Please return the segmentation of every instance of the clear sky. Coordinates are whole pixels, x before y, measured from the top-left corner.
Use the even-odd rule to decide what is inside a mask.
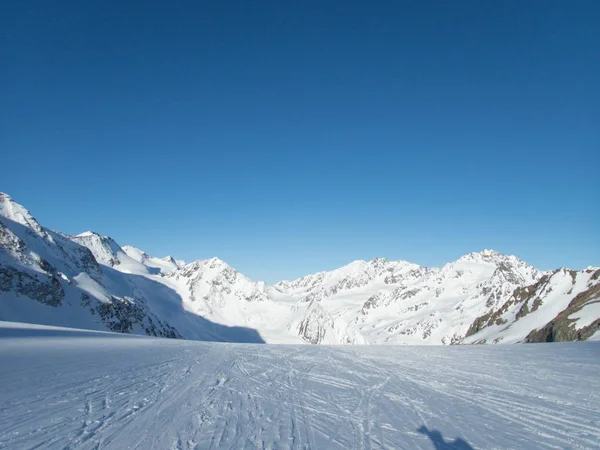
[[[354,260],[382,256],[436,267],[471,251],[491,248],[518,256],[543,269],[600,265],[600,1],[476,1],[390,1],[92,2],[62,1],[2,2],[0,9],[0,189],[27,206],[43,225],[73,234],[91,229],[161,257],[168,254],[188,260],[218,256],[252,278],[273,281],[331,269]]]

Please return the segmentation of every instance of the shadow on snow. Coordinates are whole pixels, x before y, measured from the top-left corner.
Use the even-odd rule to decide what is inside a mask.
[[[474,450],[473,447],[461,438],[457,438],[452,441],[445,440],[441,432],[437,430],[430,430],[424,425],[417,429],[418,432],[426,435],[432,442],[434,446],[435,450]]]

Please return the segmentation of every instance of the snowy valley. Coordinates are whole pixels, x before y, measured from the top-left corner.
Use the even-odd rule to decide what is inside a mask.
[[[0,449],[236,449],[508,449],[600,449],[600,342],[523,345],[258,345],[264,343],[301,344],[457,344],[600,340],[600,269],[540,271],[515,257],[488,250],[472,253],[440,268],[427,268],[403,261],[355,261],[342,268],[272,285],[251,280],[217,258],[184,263],[171,257],[159,258],[91,231],[73,237],[41,226],[28,211],[5,194],[0,194]]]

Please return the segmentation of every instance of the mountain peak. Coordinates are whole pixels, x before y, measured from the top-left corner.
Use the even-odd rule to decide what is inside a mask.
[[[465,255],[459,258],[458,261],[467,261],[488,262],[492,262],[495,260],[508,258],[512,257],[510,255],[506,255],[494,250],[490,249],[486,249],[476,252],[472,252]]]
[[[101,237],[102,236],[98,233],[93,231],[86,231],[76,235],[75,237],[89,237],[93,236],[97,237]]]
[[[122,251],[120,246],[112,237],[108,236],[92,231],[86,231],[73,237],[74,240],[80,242],[80,244],[82,240],[90,240],[97,241],[109,246],[114,251]]]
[[[12,197],[6,193],[0,192],[0,216],[3,216],[8,219],[26,226],[34,230],[39,234],[43,232],[41,225],[36,220],[25,207],[14,201]]]
[[[385,264],[389,262],[387,258],[383,257],[374,257],[373,259],[369,261],[370,264],[376,266],[384,265]]]
[[[137,254],[141,257],[149,257],[149,255],[144,251],[134,246],[129,245],[125,245],[121,247],[129,256],[132,256],[131,253]]]
[[[221,267],[226,268],[230,268],[229,264],[217,257],[213,257],[202,261],[208,266],[211,268],[216,268]]]

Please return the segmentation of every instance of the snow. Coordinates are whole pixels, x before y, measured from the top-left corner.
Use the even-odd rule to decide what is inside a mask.
[[[587,304],[582,308],[578,311],[572,314],[567,318],[571,319],[576,320],[575,328],[579,329],[591,325],[600,315],[600,297],[595,297],[595,298],[591,300],[595,300]]]
[[[122,247],[122,250],[132,259],[144,265],[148,269],[149,273],[156,274],[167,274],[184,266],[186,264],[181,260],[176,260],[170,256],[168,256],[161,258],[152,257],[142,250],[132,246],[127,245]]]
[[[110,299],[105,290],[98,282],[91,278],[87,273],[81,273],[73,278],[77,287],[86,292],[87,294],[92,296],[101,302],[106,304],[110,303]]]
[[[600,449],[600,342],[510,346],[390,346],[348,347],[224,344],[160,339],[20,324],[0,323],[0,448],[53,448],[208,449],[224,448],[317,449],[383,448],[406,449]]]
[[[568,306],[578,292],[582,291],[592,283],[593,271],[581,271],[576,273],[575,280],[568,270],[560,269],[550,277],[539,293],[543,300],[536,310],[517,320],[516,316],[518,309],[510,309],[502,316],[509,323],[505,325],[487,327],[480,332],[466,339],[465,343],[472,343],[484,339],[489,342],[502,338],[502,343],[515,343],[523,341],[531,331],[543,327]],[[587,305],[569,317],[578,320],[575,325],[577,329],[590,324],[600,316],[600,308],[593,303]],[[533,309],[533,304],[528,304],[529,309]]]
[[[95,258],[99,263],[113,267],[118,267],[118,270],[125,273],[140,274],[147,274],[148,270],[146,266],[132,258],[111,238],[107,236],[102,236],[94,232],[88,231],[72,237],[74,241],[88,248],[93,254]]]

